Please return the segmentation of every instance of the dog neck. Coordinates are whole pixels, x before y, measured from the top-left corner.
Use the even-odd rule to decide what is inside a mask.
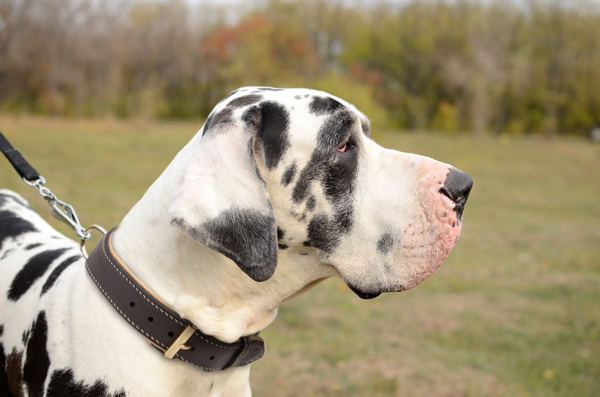
[[[242,336],[254,334],[268,326],[275,318],[280,304],[297,296],[311,288],[325,278],[338,274],[332,266],[321,264],[315,251],[300,255],[292,249],[279,252],[279,262],[275,274],[269,279],[260,283],[254,281],[239,269],[233,261],[195,241],[170,224],[169,207],[173,193],[177,187],[182,174],[186,151],[185,147],[156,182],[152,185],[144,196],[125,217],[113,235],[113,244],[115,251],[135,275],[147,285],[150,290],[182,317],[189,320],[203,332],[225,342],[234,342]]]

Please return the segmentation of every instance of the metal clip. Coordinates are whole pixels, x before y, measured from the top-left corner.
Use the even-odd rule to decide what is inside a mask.
[[[40,175],[38,180],[33,181],[29,181],[23,177],[23,181],[28,185],[36,188],[41,196],[47,201],[51,208],[51,213],[54,217],[72,227],[81,240],[80,245],[81,250],[86,260],[88,256],[84,245],[86,240],[91,238],[90,230],[97,230],[106,235],[106,230],[97,225],[93,225],[86,229],[82,226],[74,209],[71,205],[58,199],[51,190],[43,186],[46,182],[45,178]]]
[[[60,200],[53,194],[51,190],[43,186],[46,182],[44,178],[41,176],[37,180],[32,182],[28,181],[24,178],[23,179],[25,183],[38,189],[39,194],[47,201],[51,208],[51,212],[54,217],[72,227],[80,239],[85,240],[89,239],[92,235],[90,233],[86,233],[85,228],[81,225],[73,207],[70,205]]]

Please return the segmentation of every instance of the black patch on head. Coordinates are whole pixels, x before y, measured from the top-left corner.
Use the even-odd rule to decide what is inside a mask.
[[[278,248],[284,250],[282,249],[286,249],[290,247],[289,246],[285,244],[282,244],[278,243]]]
[[[187,232],[191,237],[210,248],[230,258],[248,275],[255,281],[263,281],[273,276],[277,263],[276,228],[275,219],[271,216],[264,215],[253,209],[231,209],[223,212],[216,218],[197,227],[191,227],[182,219],[172,219],[171,225],[179,227]]]
[[[340,102],[330,97],[322,97],[318,96],[313,98],[313,99],[309,106],[310,111],[312,114],[321,115],[332,114],[342,106]]]
[[[16,301],[29,290],[30,287],[43,275],[54,260],[55,260],[67,250],[67,248],[48,251],[44,251],[30,258],[26,265],[23,267],[13,280],[13,281],[7,295],[10,300]]]
[[[231,100],[227,105],[228,108],[239,108],[251,105],[263,99],[263,95],[254,94],[250,94]]]
[[[336,232],[332,222],[326,214],[317,214],[310,222],[308,226],[308,240],[302,243],[305,246],[318,248],[327,253],[331,252],[338,244],[341,236]]]
[[[42,245],[42,243],[32,243],[34,244],[27,245],[25,248],[25,250],[30,250],[38,247]]]
[[[23,369],[23,380],[30,396],[42,396],[44,391],[44,385],[48,372],[50,360],[47,349],[47,342],[48,328],[44,310],[38,314],[37,319],[32,327],[30,337],[27,342],[26,351],[26,357]]]
[[[353,194],[355,180],[358,173],[358,152],[357,147],[351,144],[345,153],[336,152],[336,147],[351,137],[351,133],[354,126],[355,120],[350,112],[343,108],[326,119],[321,128],[317,139],[318,145],[312,154],[311,159],[302,171],[294,187],[292,198],[296,204],[308,199],[307,209],[312,210],[316,204],[314,196],[310,195],[311,184],[315,182],[320,183],[324,190],[326,200],[331,203],[335,211],[332,217],[321,214],[314,217],[309,223],[307,245],[318,248],[327,253],[331,252],[339,243],[342,234],[348,233],[351,229],[353,224]]]
[[[351,193],[348,191],[357,174],[357,152],[352,145],[346,153],[338,153],[335,149],[349,137],[355,121],[351,114],[347,111],[340,111],[328,118],[322,125],[317,139],[318,145],[312,154],[309,162],[302,171],[294,189],[292,197],[295,203],[299,203],[308,197],[310,185],[314,181],[321,181],[328,184],[324,179],[327,175],[329,185],[327,189],[332,193],[337,190],[336,196],[343,192]],[[344,186],[330,186],[341,184]],[[340,198],[332,196],[332,199]]]
[[[289,136],[289,114],[283,106],[274,102],[266,102],[261,105],[261,127],[259,135],[262,143],[266,165],[269,170],[275,168],[279,163],[286,151],[290,147]]]
[[[221,124],[233,123],[233,119],[231,117],[233,112],[231,108],[228,107],[215,114],[210,115],[205,123],[203,135],[207,133],[211,129]]]
[[[122,390],[114,394],[108,394],[108,385],[103,382],[102,380],[98,379],[91,385],[85,384],[84,381],[75,381],[72,369],[68,368],[57,370],[53,370],[48,387],[48,397],[61,397],[66,396],[89,397],[125,397],[126,393]]]
[[[285,235],[285,231],[283,230],[279,227],[277,227],[277,240],[280,241]]]
[[[296,162],[294,162],[286,169],[282,177],[281,184],[285,187],[290,184],[293,180],[295,176],[297,171],[297,167]]]
[[[51,272],[43,286],[40,296],[44,294],[51,288],[62,273],[67,267],[81,258],[81,255],[75,255],[66,259]]]
[[[8,238],[15,238],[25,233],[37,231],[35,227],[28,221],[20,217],[16,214],[10,211],[0,211],[0,249],[1,251],[4,240]]]
[[[352,211],[352,207],[338,209],[332,218],[324,214],[319,214],[313,217],[309,223],[308,228],[308,240],[304,242],[304,245],[317,248],[327,254],[331,253],[335,249],[339,243],[343,234],[346,234],[350,231],[353,224]]]
[[[380,253],[384,255],[388,253],[392,249],[394,242],[392,235],[388,232],[385,232],[379,239],[377,243],[377,248]]]

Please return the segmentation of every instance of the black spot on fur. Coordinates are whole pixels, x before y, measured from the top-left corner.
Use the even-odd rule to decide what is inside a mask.
[[[10,211],[0,211],[0,249],[1,251],[4,240],[8,238],[15,238],[25,233],[32,232],[36,231],[35,227],[28,221],[20,217],[14,213]]]
[[[321,115],[329,114],[333,113],[343,105],[340,102],[330,97],[324,97],[316,96],[312,101],[309,106],[310,111],[312,114]]]
[[[47,341],[48,329],[44,310],[38,314],[37,319],[33,325],[26,349],[26,357],[23,369],[23,380],[30,396],[43,396],[45,380],[47,376],[50,363],[50,360],[47,349]]]
[[[312,211],[315,209],[316,205],[316,199],[314,195],[310,195],[306,203],[306,208],[308,211]]]
[[[81,255],[75,255],[66,259],[51,272],[43,286],[40,296],[46,293],[54,284],[58,278],[67,267],[81,258]]]
[[[244,96],[230,100],[232,101],[227,104],[227,107],[232,108],[239,108],[251,105],[263,99],[262,95],[255,94],[251,94],[249,95]]]
[[[209,116],[205,124],[204,129],[203,135],[210,131],[212,128],[216,127],[221,124],[233,123],[232,114],[232,108],[225,108],[217,113],[209,115]]]
[[[173,219],[170,225],[177,226],[186,231],[191,237],[210,248],[230,258],[249,276],[256,281],[263,281],[273,276],[277,263],[276,226],[274,217],[264,215],[255,210],[246,209],[242,210],[226,210],[213,220],[206,222],[198,227],[191,227],[181,219]]]
[[[282,177],[281,183],[284,187],[290,184],[293,180],[296,174],[297,170],[297,166],[295,162],[294,162],[286,169]]]
[[[25,248],[25,250],[31,250],[38,247],[42,245],[42,243],[32,243],[34,244],[27,245]]]
[[[279,227],[277,227],[277,240],[280,241],[285,235],[285,231],[283,230]]]
[[[98,379],[91,385],[84,384],[84,381],[75,381],[72,369],[68,368],[57,370],[53,370],[48,387],[48,397],[62,397],[66,396],[89,397],[125,397],[126,393],[122,390],[113,394],[108,394],[108,385],[103,382],[102,380]]]
[[[332,252],[340,242],[342,234],[349,232],[352,225],[352,220],[349,212],[342,210],[337,213],[332,217],[323,214],[319,214],[312,218],[308,226],[308,240],[303,245],[318,248],[327,254]]]
[[[0,377],[5,378],[0,380],[0,392],[6,393],[1,396],[23,396],[23,374],[22,365],[23,353],[22,351],[18,351],[13,346],[13,351],[5,357],[5,362],[1,369],[2,369],[2,373]]]
[[[13,395],[9,387],[9,383],[8,378],[6,371],[6,358],[4,350],[4,346],[0,343],[0,395],[5,396],[12,397]],[[0,337],[3,333],[3,327],[4,326],[0,325]]]
[[[30,287],[43,275],[54,260],[55,260],[67,250],[66,248],[49,251],[44,251],[32,257],[16,276],[13,281],[7,295],[10,300],[16,301],[29,290]]]
[[[290,145],[288,134],[289,121],[289,117],[288,113],[283,106],[274,102],[264,102],[261,107],[262,114],[260,136],[264,152],[266,167],[270,169],[276,168],[281,159]]]
[[[392,235],[390,233],[386,232],[380,238],[377,243],[377,248],[380,253],[384,255],[388,253],[389,253],[392,248],[394,243]]]
[[[290,247],[289,246],[285,244],[282,244],[278,243],[278,248],[284,250],[282,249],[286,249]]]

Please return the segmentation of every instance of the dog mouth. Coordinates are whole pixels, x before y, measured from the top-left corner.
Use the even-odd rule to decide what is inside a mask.
[[[350,284],[347,284],[350,289],[360,298],[366,300],[373,299],[381,295],[381,292],[373,293],[367,293],[362,291],[356,287]]]

